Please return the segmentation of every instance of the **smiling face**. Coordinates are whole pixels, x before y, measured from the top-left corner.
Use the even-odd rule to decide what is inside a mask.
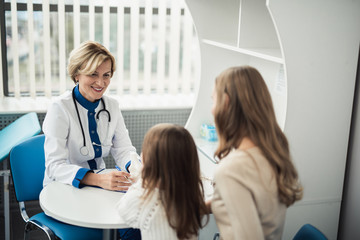
[[[79,85],[79,90],[82,96],[91,102],[95,102],[96,100],[100,99],[106,90],[110,82],[111,76],[112,71],[111,73],[112,64],[110,60],[106,60],[91,74],[90,75],[80,74],[76,76],[76,80],[78,81]]]

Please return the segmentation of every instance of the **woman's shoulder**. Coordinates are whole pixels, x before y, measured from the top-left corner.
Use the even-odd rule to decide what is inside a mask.
[[[63,113],[68,112],[68,108],[69,110],[73,104],[72,95],[70,91],[68,91],[57,97],[53,98],[47,110],[47,115],[48,115],[52,113],[56,113],[63,112]]]
[[[224,184],[228,184],[230,179],[234,180],[238,183],[240,183],[251,188],[255,186],[267,186],[273,187],[276,185],[274,181],[275,180],[274,175],[275,174],[270,164],[259,148],[255,147],[245,151],[241,150],[236,150],[232,152],[226,157],[222,159],[215,173],[215,181]]]
[[[227,156],[222,159],[221,160],[219,164],[220,168],[230,168],[238,166],[251,165],[252,165],[252,161],[254,157],[258,157],[261,156],[261,152],[259,148],[257,147],[253,147],[253,148],[246,150],[233,149]]]
[[[263,155],[259,147],[254,147],[246,150],[242,150],[236,149],[232,151],[225,157],[221,160],[217,169],[216,172],[217,175],[221,175],[233,172],[240,176],[240,175],[244,176],[258,172],[260,166],[262,167],[268,163],[266,159]]]
[[[68,90],[68,91],[65,92],[59,96],[56,97],[52,100],[51,105],[51,106],[58,105],[65,105],[63,104],[68,105],[70,103],[72,103],[73,105],[72,92]]]

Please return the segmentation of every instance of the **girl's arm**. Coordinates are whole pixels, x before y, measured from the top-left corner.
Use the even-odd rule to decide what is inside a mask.
[[[132,185],[129,189],[121,198],[117,204],[116,207],[120,216],[126,221],[127,225],[128,225],[133,228],[140,228],[140,217],[142,214],[142,207],[141,209],[143,190],[141,186],[141,181],[139,181]]]

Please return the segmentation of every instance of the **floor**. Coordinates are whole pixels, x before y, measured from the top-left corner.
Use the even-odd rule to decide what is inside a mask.
[[[25,223],[21,216],[17,202],[16,205],[12,204],[11,203],[10,224],[10,234],[11,240],[23,240],[24,238],[24,229]],[[31,216],[39,212],[41,212],[41,209],[38,203],[39,202],[32,202],[26,205],[28,211],[27,212],[29,216]],[[27,237],[27,240],[38,240],[47,239],[45,235],[40,231],[34,231],[30,233],[29,233]],[[0,240],[5,240],[4,219],[3,209],[2,211],[1,209],[0,224]]]

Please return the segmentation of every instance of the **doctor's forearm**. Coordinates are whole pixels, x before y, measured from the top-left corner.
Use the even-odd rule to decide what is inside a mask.
[[[101,187],[101,175],[96,174],[92,172],[88,172],[81,181],[81,184],[92,186],[97,186]]]

